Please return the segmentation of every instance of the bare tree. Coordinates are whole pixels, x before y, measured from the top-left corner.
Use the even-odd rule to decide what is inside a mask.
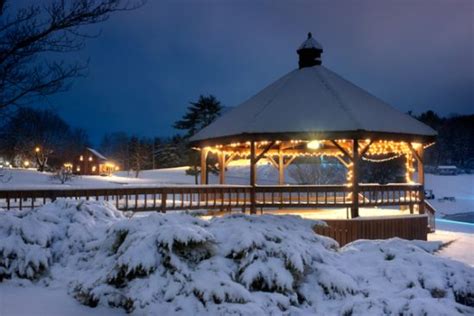
[[[130,140],[129,151],[130,149],[130,159],[131,167],[135,173],[135,177],[138,178],[140,172],[147,167],[151,159],[151,147],[149,142],[145,139],[139,139],[136,137],[132,137]]]
[[[61,168],[57,170],[50,176],[50,179],[53,181],[57,181],[61,184],[64,184],[68,182],[71,182],[75,176],[72,172],[71,170],[65,168]]]
[[[78,51],[83,48],[86,39],[97,36],[84,31],[84,26],[105,22],[113,12],[132,10],[142,5],[145,0],[51,0],[45,5],[43,0],[12,12],[7,0],[0,0],[0,111],[12,105],[19,105],[29,103],[41,97],[47,96],[67,89],[72,78],[84,75],[87,68],[87,62],[67,61],[58,58],[58,53],[66,53]]]
[[[290,166],[288,172],[290,177],[299,184],[306,184],[310,185],[317,184],[323,185],[328,184],[337,184],[344,183],[345,173],[343,169],[336,163],[324,162],[319,158],[312,159],[308,158],[304,158]]]

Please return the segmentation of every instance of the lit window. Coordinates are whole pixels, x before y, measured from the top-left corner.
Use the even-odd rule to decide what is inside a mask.
[[[80,161],[84,161],[82,160],[84,159],[82,155],[80,157]]]
[[[97,170],[96,166],[93,166],[92,168],[92,172],[95,172]]]
[[[80,170],[81,170],[79,166],[76,168],[77,173],[78,172],[80,172]]]
[[[88,160],[91,161],[93,160],[92,156],[90,156]]]

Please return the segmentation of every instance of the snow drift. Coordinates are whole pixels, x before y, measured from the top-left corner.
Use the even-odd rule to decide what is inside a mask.
[[[91,306],[104,305],[119,307],[136,314],[282,314],[353,315],[382,314],[421,315],[426,314],[447,315],[474,313],[474,269],[462,263],[435,256],[431,253],[440,245],[421,241],[413,242],[397,239],[382,241],[358,241],[340,248],[334,240],[315,234],[312,228],[321,222],[306,220],[293,216],[264,216],[230,215],[206,221],[186,214],[155,214],[125,220],[110,204],[104,203],[61,200],[30,212],[20,213],[0,212],[0,270],[3,278],[24,278],[69,284],[70,294],[83,304]]]

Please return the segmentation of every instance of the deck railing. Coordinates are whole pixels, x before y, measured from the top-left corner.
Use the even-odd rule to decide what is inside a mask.
[[[352,193],[350,187],[342,185],[295,185],[273,186],[255,186],[257,187],[230,185],[207,185],[200,186],[137,187],[96,189],[92,188],[78,189],[46,189],[4,190],[0,191],[0,208],[21,210],[36,207],[59,198],[92,199],[112,202],[119,210],[130,211],[157,211],[199,209],[247,209],[251,207],[251,194],[253,189],[255,193],[255,208],[307,208],[330,207],[350,207],[352,203]],[[363,207],[405,205],[411,208],[422,203],[423,186],[416,184],[394,184],[382,185],[360,184],[359,205]]]

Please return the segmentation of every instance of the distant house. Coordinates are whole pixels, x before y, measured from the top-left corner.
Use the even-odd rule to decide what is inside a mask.
[[[459,174],[459,170],[456,166],[452,165],[441,165],[437,167],[436,172],[437,174],[442,175],[455,175]]]
[[[65,166],[72,169],[75,174],[86,175],[109,175],[113,172],[119,169],[117,165],[110,161],[104,156],[96,150],[91,148],[85,148],[81,154],[77,158],[75,162],[65,165]]]

